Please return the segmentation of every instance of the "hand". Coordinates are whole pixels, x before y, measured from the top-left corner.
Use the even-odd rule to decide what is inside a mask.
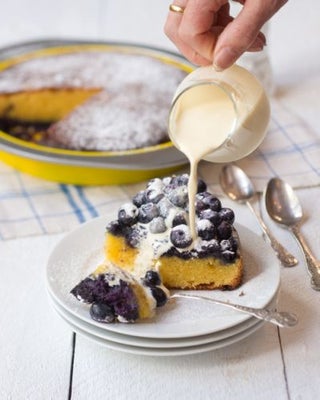
[[[177,47],[184,56],[194,64],[203,66],[213,64],[219,69],[224,69],[230,66],[246,51],[261,51],[267,42],[260,29],[288,0],[235,0],[243,5],[241,12],[234,18],[230,14],[229,0],[174,0],[174,4],[178,5],[185,9],[183,13],[169,12],[164,29],[166,34]]]

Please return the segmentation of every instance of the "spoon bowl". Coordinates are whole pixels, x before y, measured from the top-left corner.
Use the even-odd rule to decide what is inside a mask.
[[[245,202],[250,199],[254,197],[255,193],[254,186],[249,178],[242,169],[234,165],[228,165],[222,168],[222,172],[220,175],[220,184],[223,190],[227,196],[231,199],[235,201]]]
[[[293,190],[289,184],[278,178],[273,178],[269,181],[266,192],[265,199],[266,208],[271,218],[275,221],[281,224],[286,226],[290,226],[294,225],[298,223],[302,220],[303,216],[303,212],[298,198]]]
[[[279,260],[284,267],[291,267],[297,264],[298,260],[282,246],[272,234],[264,222],[261,215],[253,206],[251,202],[257,195],[251,180],[241,168],[232,164],[228,164],[223,167],[220,176],[220,185],[225,194],[232,200],[246,203],[251,211],[257,219],[264,234],[268,239]]]
[[[274,221],[289,229],[297,240],[305,256],[308,271],[311,277],[311,285],[313,289],[320,290],[320,261],[316,260],[300,231],[299,226],[303,218],[303,212],[298,198],[289,184],[278,178],[273,178],[268,182],[265,194],[265,203],[268,214]]]

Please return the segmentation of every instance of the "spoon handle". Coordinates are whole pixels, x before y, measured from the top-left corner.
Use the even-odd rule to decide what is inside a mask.
[[[265,235],[269,240],[271,246],[275,252],[282,266],[287,267],[291,267],[295,266],[298,262],[298,260],[282,246],[282,245],[273,235],[264,222],[260,214],[254,208],[250,202],[248,200],[247,204],[250,209],[252,212],[256,217]]]
[[[171,296],[171,298],[186,298],[200,300],[208,301],[217,304],[225,306],[239,311],[250,315],[254,317],[276,325],[282,327],[292,327],[296,325],[298,321],[297,315],[287,312],[279,312],[272,310],[249,307],[241,305],[214,299],[209,297],[196,295],[179,293],[176,293]]]
[[[295,225],[291,227],[291,230],[300,245],[305,257],[308,270],[309,273],[311,277],[311,285],[314,290],[320,290],[320,261],[316,260],[311,251],[299,229],[300,228],[296,225]]]

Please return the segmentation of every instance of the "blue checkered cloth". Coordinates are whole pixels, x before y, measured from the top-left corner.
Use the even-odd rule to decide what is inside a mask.
[[[131,185],[115,186],[101,186],[89,187],[51,183],[22,173],[0,162],[0,241],[25,236],[65,232],[91,219],[102,215],[106,217],[106,222],[114,218],[120,205],[129,200],[135,192],[145,187],[145,182]],[[305,122],[286,107],[274,100],[272,104],[272,117],[267,137],[257,151],[237,163],[251,178],[257,190],[262,191],[271,177],[278,176],[285,180],[295,188],[320,185],[320,134],[313,131]],[[200,165],[199,174],[212,187],[217,186],[219,172],[222,166],[205,162]]]

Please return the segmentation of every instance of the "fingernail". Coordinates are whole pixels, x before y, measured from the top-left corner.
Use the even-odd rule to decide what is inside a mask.
[[[236,61],[240,54],[233,49],[229,47],[225,47],[221,49],[214,56],[214,63],[213,63],[216,70],[222,70],[229,67],[230,66]]]

